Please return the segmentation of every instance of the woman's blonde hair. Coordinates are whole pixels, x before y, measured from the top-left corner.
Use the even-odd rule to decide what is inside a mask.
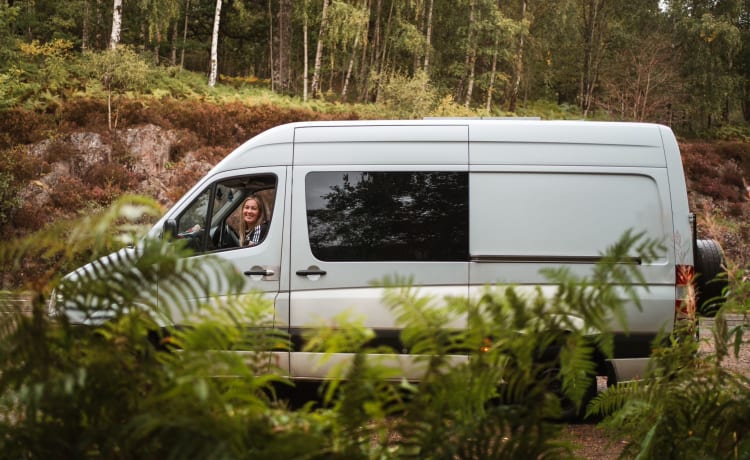
[[[267,222],[267,217],[268,215],[264,200],[256,195],[249,195],[243,202],[240,208],[240,213],[248,201],[253,200],[258,204],[259,214],[256,225],[259,225],[263,223]],[[244,246],[245,236],[246,232],[253,229],[248,229],[244,218],[241,214],[240,219],[240,246]]]

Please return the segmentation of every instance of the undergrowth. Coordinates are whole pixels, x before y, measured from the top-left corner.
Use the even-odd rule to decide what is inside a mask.
[[[176,241],[139,239],[145,215],[158,214],[159,208],[151,200],[128,197],[101,214],[0,245],[0,261],[13,267],[29,257],[51,259],[56,266],[22,290],[2,293],[0,302],[6,314],[0,330],[0,407],[0,455],[4,458],[242,458],[376,459],[403,458],[464,459],[572,458],[572,446],[560,440],[559,417],[582,406],[593,381],[595,351],[611,354],[612,337],[608,327],[612,318],[622,318],[624,301],[638,302],[631,288],[640,277],[636,266],[616,262],[636,251],[649,261],[659,247],[628,234],[609,250],[588,278],[580,278],[563,269],[546,273],[558,288],[554,296],[510,287],[486,289],[478,299],[423,297],[403,279],[384,280],[386,302],[401,328],[402,345],[410,350],[420,374],[419,384],[399,378],[403,370],[383,357],[399,355],[394,350],[368,345],[374,332],[345,317],[325,327],[309,326],[305,350],[324,353],[352,352],[342,365],[333,368],[318,404],[293,409],[277,396],[277,388],[295,384],[285,377],[288,370],[277,368],[273,353],[290,350],[284,326],[273,322],[273,306],[259,294],[241,294],[243,276],[218,258],[194,257]],[[61,279],[64,266],[84,252],[93,263]],[[12,301],[22,293],[31,302],[27,313],[11,313]],[[615,294],[615,284],[625,288],[625,298]],[[451,327],[464,319],[467,327]]]

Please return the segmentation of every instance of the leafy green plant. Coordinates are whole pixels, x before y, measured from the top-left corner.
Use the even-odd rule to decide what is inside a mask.
[[[308,458],[312,459],[437,458],[571,458],[571,445],[561,441],[558,423],[568,399],[577,410],[591,389],[594,351],[611,352],[610,319],[620,317],[624,300],[614,292],[617,285],[637,302],[628,286],[639,279],[637,267],[616,262],[640,243],[637,235],[627,235],[605,255],[590,277],[581,279],[564,270],[548,272],[556,295],[510,287],[485,290],[479,297],[438,299],[423,296],[404,279],[389,279],[386,300],[403,329],[401,340],[414,356],[423,376],[418,384],[405,381],[386,358],[393,350],[369,345],[373,332],[342,316],[336,326],[314,329],[307,338],[307,350],[328,353],[356,350],[349,362],[333,367],[318,409],[311,405],[293,411],[275,397],[278,385],[291,385],[273,365],[270,351],[287,349],[286,337],[270,323],[272,306],[259,295],[239,295],[244,277],[218,258],[194,257],[177,241],[139,240],[145,216],[158,215],[159,207],[148,199],[127,197],[102,214],[0,245],[0,261],[11,268],[27,257],[53,259],[57,265],[34,283],[23,287],[30,305],[25,313],[8,313],[0,325],[0,452],[9,458]],[[95,261],[60,280],[58,274],[68,260],[84,251]],[[228,295],[220,300],[185,304],[184,298],[215,298],[210,285]],[[1,310],[8,311],[21,290],[0,295]],[[658,248],[650,242],[637,248],[647,260]],[[452,327],[463,318],[469,327]]]
[[[638,302],[630,283],[641,279],[636,267],[616,263],[636,246],[647,261],[660,250],[653,242],[640,242],[637,235],[627,234],[610,249],[589,278],[578,278],[565,269],[546,273],[558,287],[552,297],[539,290],[529,292],[515,287],[489,288],[477,299],[456,298],[440,299],[422,296],[403,279],[384,280],[384,284],[391,287],[386,298],[403,330],[401,336],[402,345],[416,356],[416,363],[422,370],[419,384],[414,385],[394,377],[394,369],[378,359],[394,351],[381,347],[366,347],[371,334],[356,331],[355,323],[341,319],[336,330],[351,331],[344,339],[333,333],[324,341],[310,340],[311,350],[334,352],[363,343],[347,370],[336,368],[327,385],[326,398],[337,416],[333,432],[341,434],[339,441],[348,458],[372,458],[393,455],[397,458],[566,458],[572,456],[571,446],[560,441],[560,417],[574,415],[591,395],[595,368],[594,353],[612,354],[611,319],[622,318],[624,301]],[[455,329],[462,319],[468,319],[468,327]],[[373,439],[378,440],[376,454],[372,451]],[[400,437],[394,443],[388,435],[395,433]],[[614,286],[624,290],[627,297],[623,298]]]
[[[688,327],[674,331],[670,337],[669,346],[656,347],[649,371],[642,381],[619,384],[599,396],[590,407],[590,412],[609,415],[602,424],[614,433],[632,439],[621,454],[625,457],[648,458],[676,458],[693,459],[704,458],[727,459],[747,458],[750,454],[750,439],[746,428],[750,420],[750,378],[740,371],[724,365],[729,357],[737,357],[741,348],[747,346],[745,326],[750,302],[750,289],[746,283],[747,270],[730,267],[727,301],[716,315],[714,326],[709,329],[714,348],[711,352],[701,351],[700,342],[687,332],[694,330]],[[729,314],[740,316],[744,320],[730,328],[728,320]]]
[[[117,113],[116,106],[117,98],[123,95],[128,91],[143,91],[147,84],[150,67],[132,49],[123,46],[116,49],[87,55],[89,60],[88,64],[92,70],[92,77],[98,79],[107,95],[108,125],[110,130],[117,127]],[[115,104],[114,121],[113,117],[113,103]]]

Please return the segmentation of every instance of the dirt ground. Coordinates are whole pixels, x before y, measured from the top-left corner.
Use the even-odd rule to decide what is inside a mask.
[[[582,459],[591,460],[604,460],[617,459],[628,441],[621,439],[611,439],[604,430],[593,423],[569,424],[564,429],[567,439],[576,445],[575,454]],[[746,344],[741,349],[740,354],[737,358],[731,357],[724,362],[726,366],[742,372],[750,373],[750,347]],[[702,319],[700,323],[701,352],[709,353],[713,351],[713,343],[711,339],[710,329],[713,325],[713,319]],[[744,320],[739,315],[728,318],[730,325],[740,323]],[[604,391],[606,387],[606,381],[600,378],[599,382],[599,391]],[[749,323],[745,322],[746,328]]]

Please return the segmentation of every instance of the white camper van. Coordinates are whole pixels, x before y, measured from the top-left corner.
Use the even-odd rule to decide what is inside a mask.
[[[617,334],[614,359],[607,363],[612,376],[623,381],[643,374],[653,339],[662,328],[670,331],[679,312],[696,259],[697,243],[677,141],[668,127],[652,124],[572,121],[432,119],[417,121],[349,121],[293,123],[273,128],[249,140],[220,162],[165,214],[149,234],[156,239],[168,233],[188,239],[196,258],[212,254],[231,262],[246,277],[245,290],[261,290],[275,303],[274,323],[295,338],[311,324],[349,310],[362,318],[381,340],[397,340],[399,331],[391,311],[381,302],[382,290],[371,283],[393,274],[412,277],[414,284],[429,294],[470,296],[486,285],[541,286],[548,282],[539,269],[564,266],[585,275],[599,259],[599,255],[629,229],[664,243],[666,250],[658,259],[640,266],[647,285],[637,286],[643,308],[628,310],[629,334]],[[316,356],[295,349],[281,354],[280,364],[293,379],[321,379],[327,370],[316,366]],[[262,213],[267,224],[250,245],[241,224],[243,209],[252,195],[256,213]],[[700,246],[715,275],[720,247],[714,242],[702,239]]]

